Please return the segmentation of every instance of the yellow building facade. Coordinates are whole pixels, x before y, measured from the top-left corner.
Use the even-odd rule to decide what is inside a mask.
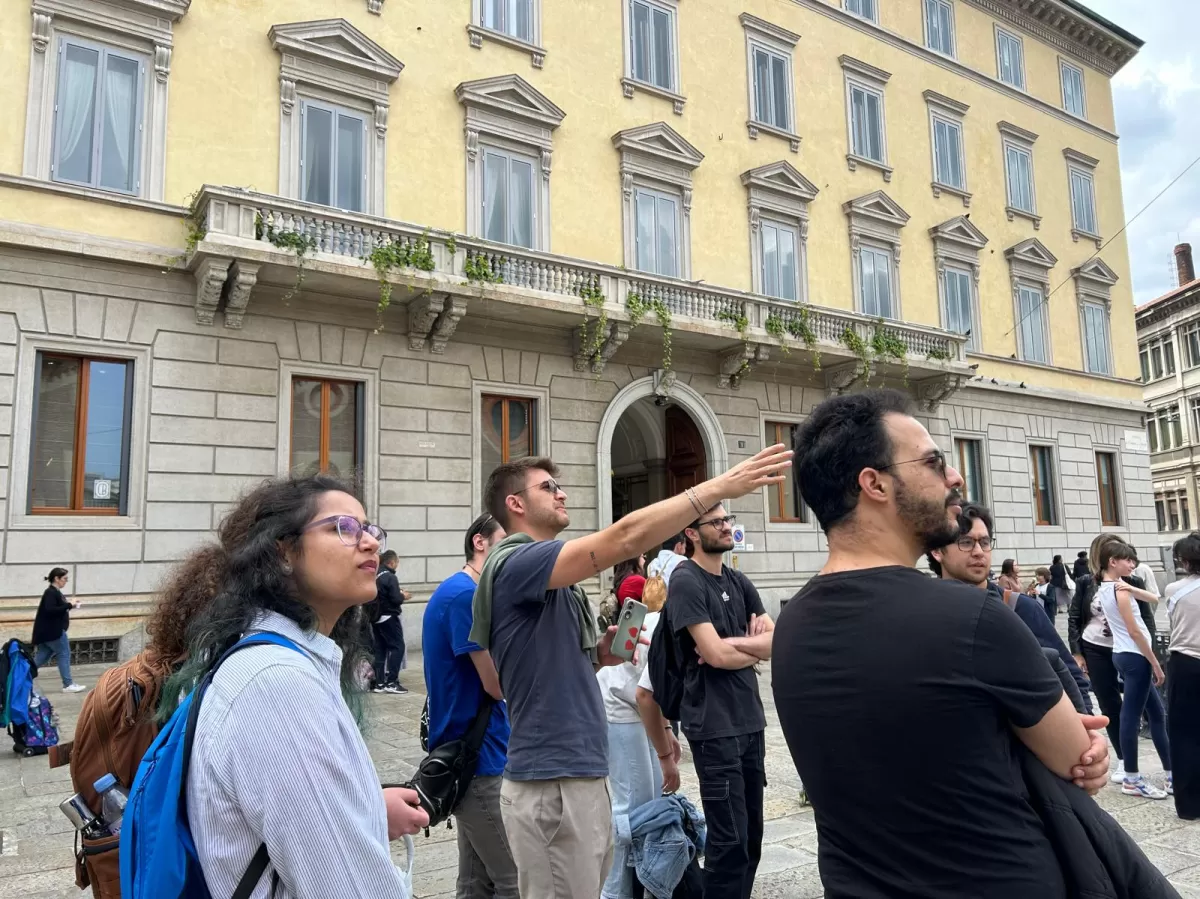
[[[1070,0],[615,0],[564,5],[542,0],[345,0],[288,4],[170,0],[31,0],[0,9],[0,104],[10,125],[0,133],[0,399],[6,403],[3,588],[9,621],[23,621],[39,570],[52,562],[77,566],[75,583],[126,622],[170,561],[204,538],[245,483],[306,464],[332,465],[338,430],[328,385],[352,385],[340,468],[360,469],[371,514],[406,533],[402,578],[420,594],[451,571],[490,465],[517,452],[549,453],[562,463],[578,528],[594,527],[786,435],[824,395],[883,382],[911,389],[933,433],[970,473],[972,496],[993,505],[1004,545],[1031,561],[1084,546],[1101,527],[1137,538],[1155,529],[1145,448],[1125,433],[1140,430],[1141,397],[1110,77],[1140,49],[1138,39]],[[824,540],[792,487],[738,506],[748,535],[737,562],[777,601],[818,567]],[[127,377],[118,447],[89,461],[88,429],[47,419],[50,363],[116,359]],[[298,418],[314,417],[315,456]],[[120,496],[95,500],[96,481]]]

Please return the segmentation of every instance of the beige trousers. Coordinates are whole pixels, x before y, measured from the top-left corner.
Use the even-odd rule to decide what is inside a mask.
[[[500,796],[501,815],[517,868],[521,899],[597,899],[613,861],[611,799],[606,778],[571,778],[545,781],[521,781],[503,780]]]

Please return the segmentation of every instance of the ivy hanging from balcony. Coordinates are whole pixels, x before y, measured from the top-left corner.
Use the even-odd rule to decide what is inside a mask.
[[[779,341],[785,356],[790,354],[789,336],[801,340],[811,352],[814,371],[821,370],[821,356],[819,350],[815,349],[817,337],[810,321],[809,310],[804,307],[799,307],[794,316],[786,320],[774,311],[768,314],[764,324],[765,330]]]
[[[909,381],[908,345],[904,339],[894,332],[888,330],[884,321],[881,317],[875,324],[874,330],[869,341],[864,339],[851,327],[847,326],[841,336],[842,343],[860,359],[859,377],[863,379],[869,378],[873,361],[884,357],[900,363],[903,370],[903,383],[907,388]]]
[[[743,308],[733,306],[716,311],[715,319],[733,325],[736,329],[742,341],[743,347],[743,358],[737,371],[733,377],[739,378],[745,375],[750,369],[749,354],[749,337],[748,332],[749,322]]]
[[[468,249],[464,266],[464,274],[469,282],[498,284],[503,282],[503,272],[499,269],[506,261],[506,257],[499,257],[494,261],[497,268],[493,269],[492,260],[485,254],[469,250]]]
[[[592,362],[594,366],[601,362],[601,352],[607,336],[608,320],[605,305],[606,298],[600,289],[598,276],[593,276],[582,283],[579,289],[579,294],[584,304],[584,319],[581,340],[581,354]]]
[[[671,371],[672,361],[671,312],[665,301],[659,298],[646,298],[631,290],[627,296],[626,307],[630,315],[631,328],[635,328],[651,311],[655,316],[663,332],[662,343],[662,367],[664,371]]]
[[[368,253],[362,257],[363,261],[372,264],[377,274],[380,287],[377,311],[377,331],[383,328],[383,315],[390,304],[392,292],[391,273],[396,269],[411,268],[429,272],[435,269],[435,262],[428,237],[428,231],[424,231],[420,237],[406,242],[402,239],[394,239],[387,243],[378,244]]]
[[[173,267],[186,264],[195,253],[199,244],[207,236],[206,222],[198,206],[199,190],[187,195],[183,204],[188,208],[188,212],[182,218],[185,228],[185,248],[182,254],[171,259],[169,265]]]
[[[276,229],[272,224],[265,222],[261,215],[256,215],[256,239],[265,239],[277,248],[292,251],[297,259],[297,274],[293,287],[286,292],[282,299],[285,304],[300,293],[304,279],[304,260],[307,255],[316,250],[316,241],[314,237],[297,231]]]
[[[933,361],[948,362],[952,359],[951,353],[946,348],[937,348],[935,347],[926,354],[926,358]]]

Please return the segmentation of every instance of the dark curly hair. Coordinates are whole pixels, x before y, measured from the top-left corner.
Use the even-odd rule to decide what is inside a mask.
[[[218,658],[246,632],[260,613],[271,610],[296,622],[301,629],[312,632],[318,625],[317,614],[297,594],[295,582],[281,552],[297,546],[303,529],[315,513],[320,497],[330,491],[359,495],[352,484],[326,475],[269,479],[244,495],[222,524],[219,544],[202,547],[177,566],[159,603],[200,606],[190,615],[186,628],[187,661],[167,682],[159,708],[159,718],[168,718],[181,699],[198,683]],[[356,674],[361,662],[369,657],[363,641],[365,617],[360,606],[345,611],[329,634],[343,652],[341,679],[343,695],[357,720],[362,721],[361,687]],[[209,603],[199,601],[211,588]],[[200,571],[207,563],[213,570]]]

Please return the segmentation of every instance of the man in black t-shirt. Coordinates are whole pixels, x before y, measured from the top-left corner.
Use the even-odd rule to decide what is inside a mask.
[[[763,831],[764,751],[765,717],[753,665],[770,657],[773,625],[754,586],[743,573],[723,565],[723,554],[734,547],[732,528],[735,520],[719,503],[691,524],[685,533],[696,549],[691,559],[676,566],[669,583],[666,613],[685,672],[680,721],[693,755],[707,827],[704,885],[705,899],[749,899],[760,857]]]
[[[1107,781],[1107,750],[1103,737],[1088,733],[1100,720],[1077,715],[1032,633],[999,601],[961,583],[932,580],[913,568],[921,553],[957,538],[963,480],[914,416],[906,396],[896,391],[866,391],[827,400],[815,408],[796,436],[795,473],[803,495],[829,539],[829,562],[788,605],[774,636],[773,690],[783,731],[815,812],[820,872],[828,899],[1065,899],[1066,887],[1058,859],[1028,799],[1014,754],[1014,734],[1052,771],[1097,792]]]

